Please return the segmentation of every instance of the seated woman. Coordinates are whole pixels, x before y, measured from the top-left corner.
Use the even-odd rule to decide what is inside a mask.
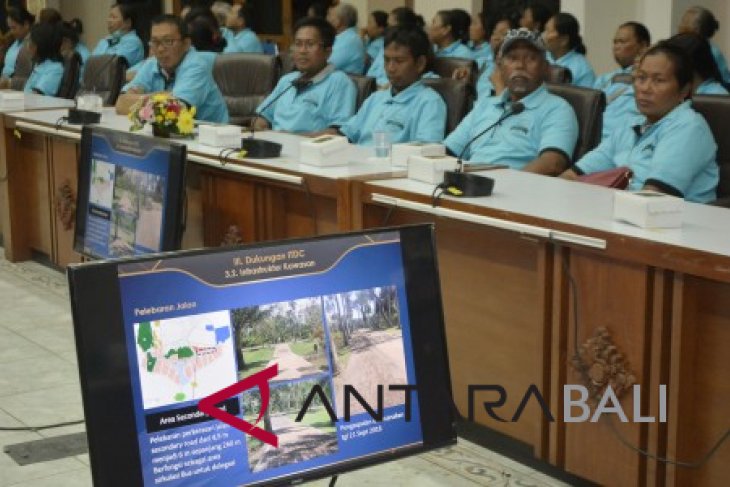
[[[532,31],[543,32],[547,22],[553,14],[545,5],[538,0],[530,0],[525,7],[519,20],[519,27],[525,28]]]
[[[619,126],[613,134],[561,175],[566,179],[575,179],[579,176],[622,166],[628,166],[634,173],[629,190],[650,189],[681,197],[689,201],[705,203],[715,200],[719,176],[716,154],[717,146],[709,127],[704,118],[693,110],[688,99],[691,91],[693,75],[692,60],[684,50],[663,40],[648,50],[643,56],[635,73],[634,87],[637,106],[644,117],[642,123],[633,127],[625,125]]]
[[[64,70],[61,53],[61,36],[60,25],[55,25],[48,23],[40,23],[33,26],[30,32],[29,48],[33,61],[33,70],[24,87],[25,93],[35,93],[50,96],[57,96]]]
[[[435,53],[437,57],[447,57],[472,58],[472,51],[464,44],[468,41],[469,29],[471,20],[468,14],[464,15],[456,9],[451,10],[441,10],[437,12],[428,31],[428,35],[431,41],[436,47]]]
[[[548,58],[549,62],[569,69],[572,75],[572,85],[592,88],[595,83],[595,75],[591,66],[585,57],[586,49],[579,34],[580,28],[577,20],[573,15],[566,13],[558,13],[549,19],[542,34],[548,50]]]
[[[485,70],[489,64],[493,63],[494,60],[493,51],[489,41],[489,37],[486,26],[488,25],[484,13],[472,15],[471,24],[469,30],[469,39],[468,46],[472,51],[471,56],[477,63],[478,69],[481,71]]]
[[[434,90],[426,86],[420,81],[428,63],[431,52],[429,40],[422,29],[405,26],[386,30],[384,45],[385,64],[391,88],[374,93],[367,98],[357,113],[338,129],[328,129],[327,133],[340,133],[348,137],[351,142],[363,145],[373,145],[373,132],[380,131],[388,132],[392,143],[417,141],[422,142],[439,142],[443,140],[446,121],[446,106],[441,96]]]
[[[107,28],[110,35],[99,41],[92,54],[97,55],[112,54],[124,57],[128,66],[133,66],[140,62],[144,59],[144,46],[134,30],[134,23],[133,12],[130,5],[124,4],[114,4],[110,9],[107,21]]]
[[[362,33],[364,39],[366,56],[367,56],[366,64],[370,65],[373,61],[382,51],[384,42],[384,34],[385,30],[388,26],[388,13],[381,10],[377,10],[370,13],[368,20],[367,26]]]
[[[425,25],[423,18],[408,7],[397,7],[391,11],[388,17],[388,27],[402,26],[406,25],[423,29]],[[387,88],[388,84],[388,79],[385,71],[383,50],[381,50],[373,60],[365,75],[375,78],[378,88]]]
[[[496,56],[505,37],[509,31],[517,27],[515,23],[508,17],[499,17],[495,22],[491,32],[489,44],[492,51],[495,55],[495,59],[482,70],[480,70],[480,74],[477,80],[477,98],[481,99],[487,97],[501,94],[505,87],[504,81],[501,78],[500,71],[496,67]]]
[[[711,11],[701,6],[692,6],[685,11],[680,20],[678,28],[678,34],[691,33],[699,35],[708,40],[714,58],[721,76],[720,81],[726,83],[730,83],[730,72],[725,57],[719,47],[714,43],[710,41],[719,28],[719,22]]]
[[[11,34],[15,40],[6,51],[4,63],[1,74],[0,83],[0,88],[7,88],[10,84],[10,78],[14,75],[18,55],[22,47],[27,45],[30,30],[36,18],[21,6],[20,8],[9,8],[7,14],[7,23]]]
[[[678,34],[669,39],[668,42],[685,50],[693,61],[694,65],[693,88],[692,93],[702,95],[729,95],[728,91],[721,83],[722,76],[721,75],[712,53],[709,42],[704,38],[698,35],[689,34]]]

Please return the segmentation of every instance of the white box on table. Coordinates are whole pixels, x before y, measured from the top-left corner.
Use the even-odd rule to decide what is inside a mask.
[[[22,110],[25,108],[24,97],[24,93],[19,91],[9,90],[2,90],[0,93],[0,109],[18,109]]]
[[[681,227],[684,201],[680,198],[654,191],[644,190],[635,192],[623,191],[615,191],[614,202],[614,219],[627,222],[643,228],[676,228]]]
[[[446,150],[444,145],[435,143],[413,142],[406,143],[392,144],[392,164],[399,166],[407,166],[409,157],[413,155],[428,156],[442,156],[446,154]]]
[[[411,155],[408,160],[408,178],[432,184],[440,184],[443,180],[445,171],[455,170],[457,165],[457,158],[443,155],[441,156],[429,156]]]
[[[318,137],[303,139],[300,143],[300,162],[304,164],[308,164],[322,167],[343,165],[347,165],[347,155],[350,145],[346,137],[335,135],[322,135]]]
[[[241,127],[232,125],[220,125],[202,124],[198,126],[198,141],[202,144],[217,147],[240,147],[242,138]]]

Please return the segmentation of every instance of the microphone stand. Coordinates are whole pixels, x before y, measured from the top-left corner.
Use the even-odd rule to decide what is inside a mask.
[[[261,116],[260,114],[270,107],[284,95],[289,90],[302,84],[297,82],[299,78],[292,81],[291,85],[287,87],[283,90],[260,110],[256,114],[250,125],[250,137],[241,139],[241,149],[246,152],[245,157],[252,158],[272,158],[279,157],[281,153],[282,144],[270,141],[254,138],[255,132],[255,125]]]
[[[491,178],[463,172],[463,158],[468,148],[479,138],[502,123],[506,119],[514,115],[521,113],[525,108],[521,102],[516,102],[511,104],[510,108],[494,123],[490,125],[475,136],[467,143],[461,151],[457,159],[457,168],[453,171],[446,171],[444,174],[444,180],[440,186],[444,188],[450,194],[454,196],[465,197],[472,197],[487,196],[491,195],[495,181]]]

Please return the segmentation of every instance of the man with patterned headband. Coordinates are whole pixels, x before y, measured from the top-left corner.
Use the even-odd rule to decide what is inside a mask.
[[[458,156],[463,154],[463,160],[477,164],[506,164],[511,168],[549,175],[557,175],[569,166],[578,136],[578,125],[575,113],[570,105],[562,98],[549,93],[544,83],[549,67],[545,54],[545,46],[539,34],[523,28],[512,30],[506,35],[500,51],[498,68],[508,88],[500,95],[480,99],[472,110],[444,142],[449,152]]]

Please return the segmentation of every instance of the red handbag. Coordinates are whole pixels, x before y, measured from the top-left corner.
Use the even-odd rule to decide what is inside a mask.
[[[628,186],[633,173],[631,169],[624,166],[623,166],[612,169],[578,176],[578,181],[586,183],[610,188],[621,189],[626,189]]]

